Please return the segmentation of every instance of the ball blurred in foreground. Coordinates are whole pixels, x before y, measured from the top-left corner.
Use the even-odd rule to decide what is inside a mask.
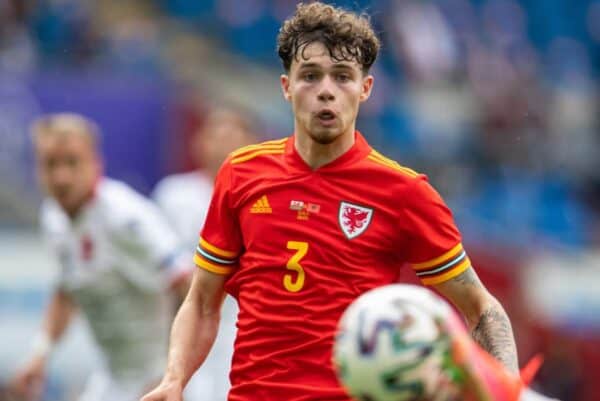
[[[452,313],[451,309],[445,301],[426,288],[412,285],[394,284],[372,290],[360,296],[348,307],[340,319],[333,351],[334,365],[341,383],[352,397],[361,401],[396,401],[441,400],[454,399],[453,395],[458,393],[458,389],[451,381],[451,339],[445,323]]]

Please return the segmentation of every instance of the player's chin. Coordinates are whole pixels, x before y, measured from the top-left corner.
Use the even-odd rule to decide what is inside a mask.
[[[71,211],[77,210],[84,201],[79,197],[74,194],[67,194],[69,195],[54,197],[57,202],[64,210]]]
[[[335,127],[325,127],[320,126],[314,127],[311,131],[311,138],[316,142],[322,145],[327,145],[332,143],[337,140],[340,136],[342,132],[339,128]]]
[[[49,193],[52,198],[62,207],[67,207],[71,205],[74,201],[72,194],[66,191],[54,190],[56,191],[50,191]]]

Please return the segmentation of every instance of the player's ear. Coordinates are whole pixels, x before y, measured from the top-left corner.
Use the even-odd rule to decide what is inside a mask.
[[[365,75],[367,76],[363,77],[361,90],[360,101],[363,102],[367,100],[369,98],[372,91],[373,86],[374,82],[374,77],[371,75]]]
[[[287,74],[282,74],[280,77],[280,81],[282,90],[284,97],[287,101],[291,101],[291,95],[289,91],[290,82],[289,77]]]

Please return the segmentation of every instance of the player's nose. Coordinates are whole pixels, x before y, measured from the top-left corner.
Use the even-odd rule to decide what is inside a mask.
[[[321,82],[318,92],[318,99],[321,101],[332,101],[335,99],[334,90],[334,84],[329,77],[325,77]]]
[[[62,187],[70,185],[73,178],[73,174],[69,168],[65,166],[61,166],[56,168],[52,171],[51,178],[52,183],[56,186],[60,186]]]

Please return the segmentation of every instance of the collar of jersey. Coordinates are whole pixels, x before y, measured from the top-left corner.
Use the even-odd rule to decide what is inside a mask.
[[[292,135],[286,143],[285,154],[286,163],[295,170],[306,172],[327,172],[336,171],[342,168],[353,164],[365,158],[370,153],[371,149],[369,145],[363,136],[359,131],[355,131],[355,141],[352,147],[343,154],[334,160],[314,170],[304,161],[295,148],[295,135]]]

